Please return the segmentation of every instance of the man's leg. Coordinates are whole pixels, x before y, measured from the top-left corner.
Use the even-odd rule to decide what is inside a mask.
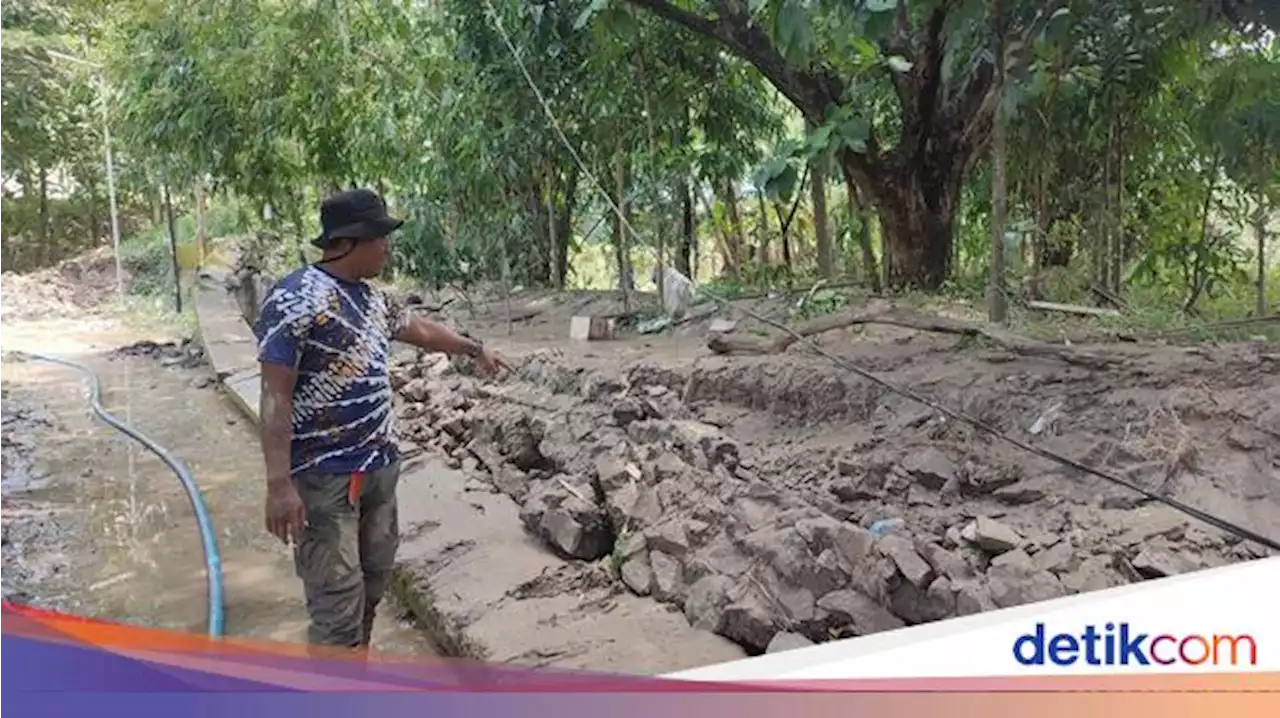
[[[401,464],[397,461],[382,470],[366,475],[360,503],[359,534],[360,555],[364,590],[362,629],[363,645],[368,646],[371,640],[373,624],[377,607],[382,599],[390,580],[399,543],[397,498],[396,493]]]
[[[311,644],[354,648],[360,646],[364,603],[364,583],[360,563],[360,526],[358,509],[350,502],[348,492],[351,476],[343,474],[307,474],[294,478],[307,513],[307,525],[295,550],[297,573],[304,583],[310,623],[308,637]]]

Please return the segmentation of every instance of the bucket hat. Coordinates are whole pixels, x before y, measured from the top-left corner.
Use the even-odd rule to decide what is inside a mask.
[[[364,188],[342,191],[327,198],[321,203],[320,214],[322,233],[311,242],[316,248],[327,249],[338,240],[347,239],[357,240],[383,238],[403,226],[404,220],[389,216],[384,200],[372,191]]]

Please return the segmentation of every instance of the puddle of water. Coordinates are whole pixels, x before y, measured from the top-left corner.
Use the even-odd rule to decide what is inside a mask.
[[[6,585],[16,583],[36,604],[82,615],[170,629],[204,632],[207,607],[203,554],[192,509],[178,479],[156,456],[91,415],[84,379],[66,368],[40,363],[4,363],[6,432],[26,447],[12,453],[6,443],[4,499]],[[288,641],[304,641],[307,621],[302,593],[288,550],[265,532],[262,520],[264,482],[256,432],[214,388],[196,389],[192,386],[206,371],[163,367],[153,360],[128,357],[108,358],[99,350],[137,339],[116,331],[94,337],[81,329],[54,345],[40,345],[41,351],[84,363],[100,376],[105,408],[156,441],[186,463],[199,483],[213,520],[222,557],[228,634]],[[383,605],[374,638],[375,648],[406,654],[434,653],[424,635],[398,619],[395,605]],[[51,424],[11,421],[14,408],[32,407],[35,414],[53,417]],[[5,351],[21,348],[34,333],[17,335],[5,329]],[[21,453],[27,464],[9,463]]]

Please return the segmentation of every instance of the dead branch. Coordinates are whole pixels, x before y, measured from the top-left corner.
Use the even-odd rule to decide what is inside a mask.
[[[1121,317],[1121,312],[1115,309],[1094,307],[1079,305],[1058,303],[1043,301],[1028,301],[1025,305],[1029,310],[1057,312],[1097,317]]]
[[[796,334],[805,337],[863,324],[880,324],[925,331],[983,338],[1009,351],[1028,356],[1054,357],[1068,363],[1097,369],[1104,368],[1123,362],[1123,357],[1072,347],[1054,345],[1020,336],[999,328],[903,310],[893,310],[870,312],[851,311],[819,317],[794,327]],[[782,353],[798,340],[790,333],[780,333],[769,339],[738,334],[710,335],[706,344],[715,353],[725,355],[762,355]]]

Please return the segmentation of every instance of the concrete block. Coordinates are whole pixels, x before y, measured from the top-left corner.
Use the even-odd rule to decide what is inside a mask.
[[[575,316],[571,318],[570,331],[570,339],[577,341],[595,341],[612,339],[614,335],[614,322],[613,318],[585,316]]]

